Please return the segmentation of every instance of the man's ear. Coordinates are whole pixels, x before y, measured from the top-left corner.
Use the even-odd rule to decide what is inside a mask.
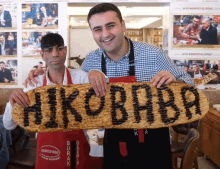
[[[66,55],[67,53],[67,46],[65,46],[64,48]]]
[[[123,19],[121,22],[123,31],[125,32],[126,31],[126,27],[125,22]]]
[[[45,61],[44,57],[44,53],[41,49],[40,54],[41,56],[44,61]]]

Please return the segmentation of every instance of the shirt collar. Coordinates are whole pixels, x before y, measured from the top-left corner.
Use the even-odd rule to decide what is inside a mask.
[[[205,30],[208,31],[210,27],[210,26]]]
[[[48,76],[48,68],[46,71],[46,75],[47,85],[57,85],[55,83],[51,82]],[[66,66],[65,68],[64,77],[63,81],[63,85],[67,85],[68,83],[67,77]]]
[[[131,44],[130,46],[131,41],[129,41],[129,40],[126,36],[125,38],[129,43],[129,49],[128,53],[123,56],[123,57],[118,60],[121,60],[123,58],[127,58],[129,56],[130,52],[130,48]],[[104,59],[106,59],[113,60],[109,57],[108,56],[104,50],[102,48],[104,55]]]

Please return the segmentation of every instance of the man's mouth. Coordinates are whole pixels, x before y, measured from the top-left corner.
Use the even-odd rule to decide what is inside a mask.
[[[61,61],[59,60],[56,60],[52,61],[52,63],[59,63]]]
[[[110,38],[112,39],[106,39],[102,41],[102,42],[106,44],[110,44],[114,38]]]

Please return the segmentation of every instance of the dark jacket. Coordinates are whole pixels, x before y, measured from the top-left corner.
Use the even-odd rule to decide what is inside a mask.
[[[208,31],[204,29],[202,29],[200,36],[202,40],[200,40],[202,41],[198,43],[201,44],[218,44],[217,33],[217,29],[211,25],[210,26]]]
[[[218,64],[214,64],[216,65],[213,65],[212,69],[217,70],[218,70]]]
[[[3,123],[3,117],[4,116],[0,115],[0,158],[1,156],[0,161],[0,163],[1,169],[5,169],[9,161],[9,150],[11,143],[12,145],[11,135],[11,131],[5,129]]]
[[[0,83],[4,83],[4,79],[2,71],[0,69]]]
[[[12,22],[11,15],[9,11],[4,11],[4,14],[5,26],[1,24],[1,21],[0,23],[0,27],[12,27]]]
[[[187,71],[187,72],[193,79],[194,73],[194,72]]]
[[[5,78],[9,80],[9,82],[13,80],[11,71],[10,70],[5,68],[5,69],[4,73],[1,69],[0,72],[1,77],[2,75],[1,79],[5,80],[3,79]]]

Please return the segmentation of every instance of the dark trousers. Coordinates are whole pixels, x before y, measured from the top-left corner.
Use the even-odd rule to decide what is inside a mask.
[[[134,130],[128,129],[124,130],[114,129],[109,129],[105,131],[104,146],[104,169],[120,169],[124,168],[147,169],[172,169],[172,163],[171,152],[169,132],[169,128],[161,128],[159,129],[148,129],[144,137],[144,143],[139,143],[139,137],[134,135]],[[128,152],[127,156],[123,157],[120,152],[119,141],[126,142],[127,152]]]
[[[12,40],[9,40],[8,42],[10,50],[9,51],[9,55],[13,55],[14,43]]]

